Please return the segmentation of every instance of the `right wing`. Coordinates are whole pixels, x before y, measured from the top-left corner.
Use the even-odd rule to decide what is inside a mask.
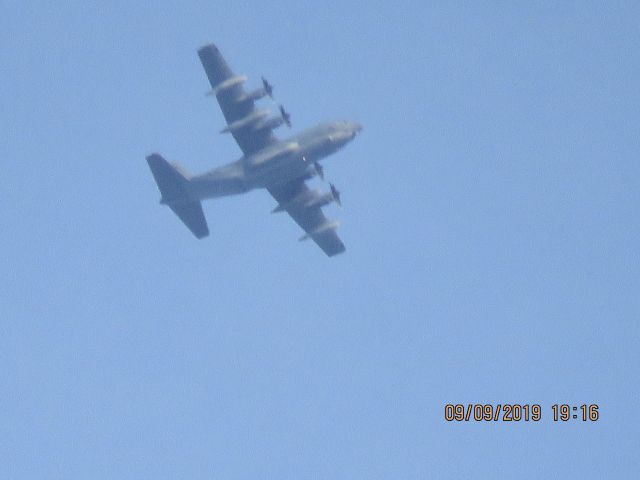
[[[235,75],[214,43],[198,49],[198,54],[212,88],[211,94],[215,94],[228,126],[241,124],[245,120],[251,120],[262,113],[255,108],[255,100],[267,93],[262,88],[247,94],[242,85],[247,77]],[[268,145],[277,141],[273,135],[271,127],[257,129],[241,128],[230,131],[245,155],[257,152]]]
[[[304,229],[308,237],[312,239],[329,257],[344,252],[346,249],[336,232],[334,227],[323,230],[321,228],[330,224],[319,206],[310,207],[306,207],[292,201],[300,195],[306,194],[309,190],[303,179],[299,179],[277,187],[271,187],[267,189],[280,205],[286,205],[285,209],[297,224]],[[313,233],[318,230],[322,230],[318,233]]]

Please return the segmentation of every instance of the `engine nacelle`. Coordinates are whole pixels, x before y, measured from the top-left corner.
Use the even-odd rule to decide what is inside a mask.
[[[237,102],[242,102],[255,101],[260,99],[266,96],[267,92],[263,88],[259,88],[246,94],[245,95],[238,98],[237,97]]]
[[[327,222],[323,224],[317,228],[299,238],[299,241],[303,241],[326,232],[336,230],[340,225],[340,221],[334,221],[332,222]]]
[[[257,110],[243,118],[231,123],[221,130],[221,133],[228,133],[244,129],[244,128],[251,127],[262,122],[262,120],[270,114],[270,110]]]
[[[244,75],[238,75],[229,78],[221,82],[214,87],[211,91],[206,94],[210,96],[215,96],[245,82],[248,78]]]
[[[272,129],[276,129],[284,124],[284,120],[280,117],[274,117],[265,120],[262,122],[253,126],[254,130]]]
[[[279,204],[273,209],[271,213],[275,213],[284,211],[291,207],[295,206],[305,208],[322,207],[331,203],[337,201],[336,196],[332,193],[320,193],[320,191],[316,189],[317,190],[309,190],[303,192],[285,204]]]

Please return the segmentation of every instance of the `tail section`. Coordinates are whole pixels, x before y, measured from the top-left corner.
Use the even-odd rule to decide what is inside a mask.
[[[203,212],[201,204],[199,201],[190,201],[185,203],[175,204],[168,204],[171,209],[191,231],[199,240],[209,235],[208,227]]]
[[[170,204],[176,202],[183,201],[187,198],[186,189],[186,185],[188,182],[188,177],[167,161],[159,154],[147,155],[147,161],[162,196],[161,203],[166,204]]]
[[[187,174],[181,171],[158,154],[147,155],[147,161],[162,196],[161,203],[168,205],[171,209],[192,232],[198,239],[208,236],[209,232],[200,201],[190,199],[187,193],[186,187],[189,181]]]

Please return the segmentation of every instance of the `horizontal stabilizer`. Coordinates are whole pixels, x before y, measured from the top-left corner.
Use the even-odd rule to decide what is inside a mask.
[[[146,157],[148,163],[162,196],[161,203],[170,203],[176,200],[184,199],[186,195],[184,187],[188,180],[187,176],[177,168],[162,157],[161,155],[155,153]]]
[[[172,205],[172,204],[169,205],[171,209],[182,221],[199,240],[209,235],[208,227],[203,212],[201,202],[197,201],[190,201],[192,202],[181,203]]]
[[[160,191],[162,196],[161,203],[168,205],[197,238],[202,238],[207,236],[209,232],[200,201],[195,200],[191,200],[186,193],[186,186],[189,181],[188,176],[173,165],[168,162],[159,154],[152,154],[147,157],[147,161]]]

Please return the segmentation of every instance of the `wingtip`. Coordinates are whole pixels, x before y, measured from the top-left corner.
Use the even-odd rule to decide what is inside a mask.
[[[160,163],[164,161],[164,158],[158,153],[154,152],[146,156],[146,160],[149,166],[151,166]]]
[[[207,229],[206,231],[195,233],[193,234],[197,237],[196,238],[200,240],[209,236],[209,230]]]
[[[344,253],[346,250],[346,248],[344,244],[341,244],[340,248],[339,248],[333,252],[329,255],[330,257]]]
[[[209,43],[207,44],[202,46],[197,50],[199,54],[208,50],[211,50],[215,52],[219,51],[218,47],[213,43]]]

